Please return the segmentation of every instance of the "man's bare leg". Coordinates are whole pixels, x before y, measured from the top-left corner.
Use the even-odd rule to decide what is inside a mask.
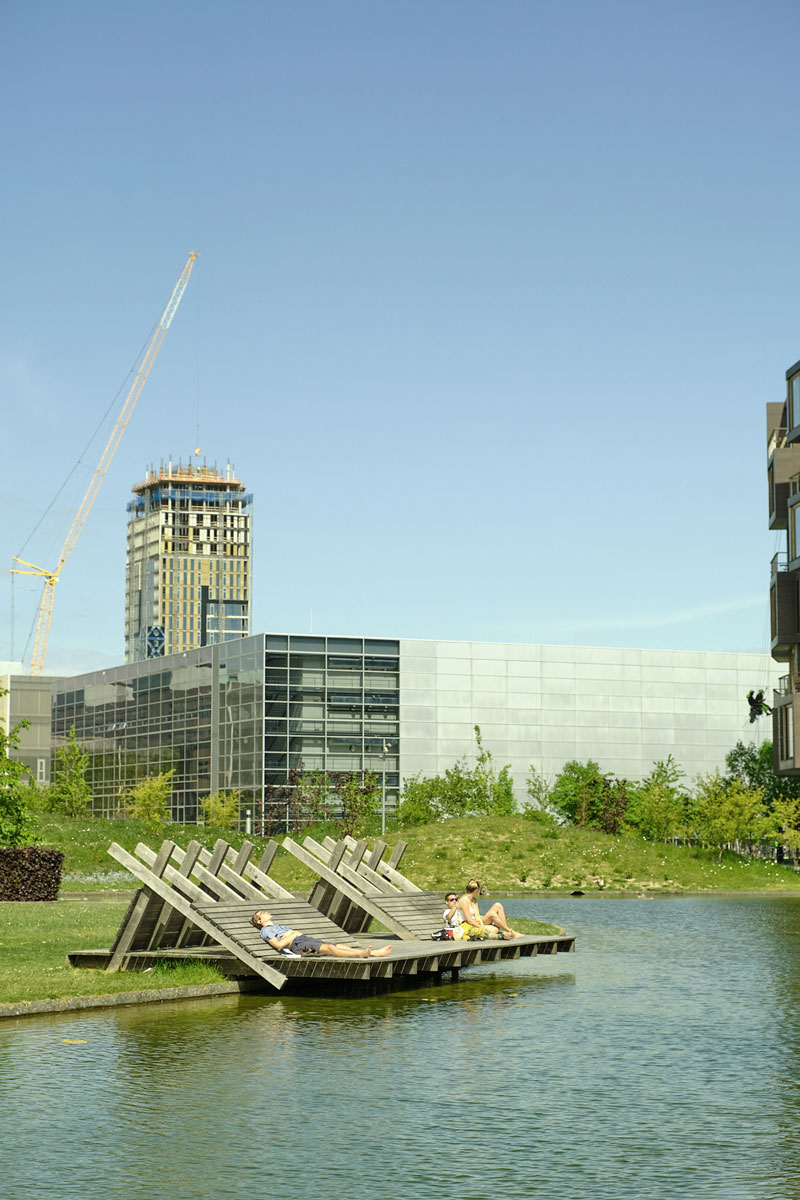
[[[328,956],[343,958],[354,958],[365,959],[373,957],[384,957],[391,953],[391,946],[386,946],[373,952],[371,945],[361,949],[342,944],[323,943],[320,949],[320,954]]]

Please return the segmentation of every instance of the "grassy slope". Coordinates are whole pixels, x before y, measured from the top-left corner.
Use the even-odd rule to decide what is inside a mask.
[[[401,867],[421,888],[439,890],[460,886],[470,874],[479,877],[494,892],[570,891],[576,888],[622,891],[800,890],[800,876],[791,866],[746,860],[727,852],[721,857],[698,848],[651,843],[633,835],[608,836],[594,831],[536,823],[524,817],[486,819],[464,818],[387,834],[390,847],[400,838],[409,843]],[[105,821],[88,817],[72,819],[47,814],[40,817],[40,831],[46,843],[66,851],[62,895],[132,887],[134,882],[107,854],[108,845],[115,840],[131,851],[139,840],[156,846],[162,835],[149,833],[142,824],[131,821]],[[279,852],[271,872],[289,890],[302,891],[310,886],[314,875],[286,852]],[[212,847],[219,832],[194,826],[167,826],[163,832],[183,847],[194,837]],[[223,835],[237,848],[245,835],[232,833]],[[336,829],[331,825],[312,830],[317,838]],[[252,838],[260,849],[265,840]]]
[[[460,885],[468,874],[485,881],[491,892],[562,891],[603,889],[617,892],[734,891],[800,891],[800,875],[789,865],[777,865],[761,860],[749,861],[726,851],[720,860],[717,854],[694,847],[648,842],[633,834],[614,836],[572,827],[557,827],[521,818],[480,820],[471,817],[405,831],[402,835],[409,844],[402,863],[403,870],[423,888]]]

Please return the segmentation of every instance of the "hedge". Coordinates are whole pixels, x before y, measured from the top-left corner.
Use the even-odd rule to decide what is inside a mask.
[[[0,848],[0,901],[56,901],[58,896],[64,859],[63,851],[34,846],[10,848]]]

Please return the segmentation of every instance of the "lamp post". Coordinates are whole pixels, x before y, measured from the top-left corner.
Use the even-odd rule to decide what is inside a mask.
[[[382,746],[382,758],[383,762],[382,781],[382,825],[381,832],[382,838],[385,834],[386,818],[386,757],[389,747],[384,739]]]

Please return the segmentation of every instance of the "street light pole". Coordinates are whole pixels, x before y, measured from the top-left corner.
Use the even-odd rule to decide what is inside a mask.
[[[389,747],[384,740],[382,754],[383,763],[382,780],[382,821],[381,836],[385,836],[386,816],[386,757]]]

